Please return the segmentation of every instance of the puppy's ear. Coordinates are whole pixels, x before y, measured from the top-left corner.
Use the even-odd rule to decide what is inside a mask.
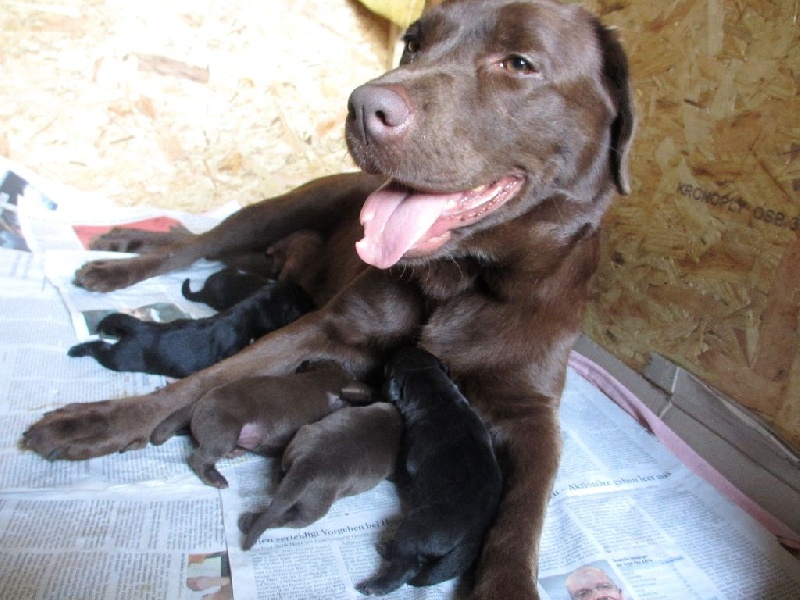
[[[610,161],[615,185],[620,195],[628,195],[630,191],[630,183],[628,165],[629,154],[635,127],[635,110],[632,90],[629,78],[628,62],[624,49],[613,32],[596,21],[596,33],[603,55],[603,74],[606,86],[616,106],[617,113],[611,125],[611,134]]]
[[[311,370],[314,365],[314,361],[310,360],[304,360],[295,370],[295,374],[302,373]]]

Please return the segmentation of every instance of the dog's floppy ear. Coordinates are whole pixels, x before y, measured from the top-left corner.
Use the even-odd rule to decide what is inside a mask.
[[[611,137],[610,158],[614,182],[620,195],[627,195],[630,191],[628,160],[635,124],[635,112],[627,58],[624,50],[614,33],[598,22],[595,27],[603,56],[603,74],[607,88],[617,108],[617,113],[611,125]]]

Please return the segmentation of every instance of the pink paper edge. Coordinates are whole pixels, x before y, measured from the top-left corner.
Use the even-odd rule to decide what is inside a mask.
[[[671,429],[636,396],[608,372],[594,362],[574,350],[570,355],[569,364],[578,374],[596,387],[641,424],[655,435],[657,439],[689,468],[694,473],[702,478],[778,538],[781,544],[793,548],[800,548],[800,537],[780,521],[769,513],[735,486],[699,455]]]

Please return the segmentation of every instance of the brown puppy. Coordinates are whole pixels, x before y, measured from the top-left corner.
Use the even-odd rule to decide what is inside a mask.
[[[369,490],[394,473],[400,448],[404,422],[393,404],[378,402],[368,406],[343,408],[315,423],[303,426],[292,440],[284,453],[281,464],[284,475],[268,507],[262,512],[243,514],[239,521],[240,530],[245,534],[242,544],[244,550],[250,549],[266,529],[280,527],[305,527],[324,516],[336,500]]]
[[[346,134],[351,155],[365,172],[320,179],[278,198],[244,208],[211,231],[129,260],[90,262],[75,275],[80,284],[95,291],[110,290],[207,258],[264,250],[294,231],[311,230],[320,233],[319,276],[309,291],[319,309],[262,338],[233,357],[146,396],[70,405],[47,414],[24,435],[27,446],[49,458],[82,459],[146,445],[155,427],[171,413],[193,403],[215,386],[246,377],[291,373],[305,359],[337,359],[359,380],[380,371],[387,352],[411,340],[446,363],[457,386],[491,428],[505,487],[496,522],[489,531],[476,570],[475,599],[535,600],[539,539],[560,453],[558,410],[569,352],[579,329],[592,275],[596,269],[601,219],[615,191],[628,193],[627,159],[634,122],[626,58],[616,38],[581,7],[547,0],[452,0],[434,8],[408,30],[400,67],[352,92]]]
[[[300,428],[346,406],[346,399],[363,403],[372,400],[369,388],[352,379],[337,363],[326,361],[302,366],[296,374],[283,376],[266,376],[241,379],[212,389],[197,402],[173,413],[154,430],[151,439],[154,444],[162,444],[177,431],[189,425],[197,446],[189,458],[189,463],[203,482],[218,488],[228,488],[228,481],[215,467],[217,460],[234,452],[237,447],[273,457],[281,452]]]

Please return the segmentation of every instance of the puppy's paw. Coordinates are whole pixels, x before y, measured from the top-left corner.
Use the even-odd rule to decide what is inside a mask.
[[[352,405],[362,406],[371,404],[375,399],[371,388],[368,386],[360,382],[352,382],[340,388],[339,397]]]
[[[241,514],[238,521],[238,526],[241,532],[245,534],[249,533],[261,513],[253,512],[250,512]]]
[[[207,484],[219,489],[224,489],[228,488],[229,484],[226,478],[218,471],[213,463],[200,458],[193,454],[189,460],[191,466],[201,480]]]
[[[265,514],[263,513],[245,513],[240,516],[238,523],[239,528],[243,535],[241,546],[243,550],[250,550],[257,542],[260,536],[264,532],[265,527],[257,521]]]
[[[67,405],[59,409],[47,413],[24,433],[21,442],[22,447],[36,452],[49,460],[82,460],[113,453],[142,448],[147,445],[149,430],[145,434],[139,407],[118,402],[103,401],[92,403]]]
[[[394,581],[389,581],[385,575],[380,575],[364,582],[356,586],[357,591],[366,596],[382,596],[386,595],[400,587],[401,583]]]
[[[371,580],[362,583],[356,586],[356,590],[361,594],[365,596],[372,596],[381,595],[380,592],[373,589],[373,585]]]
[[[88,341],[90,342],[85,342],[72,346],[67,353],[69,357],[93,357],[97,355],[99,349],[105,349],[108,345],[107,343],[99,341]]]
[[[141,327],[141,320],[129,315],[121,313],[112,313],[103,318],[97,325],[96,329],[99,333],[114,337],[121,338],[130,335],[136,331],[137,327]]]

